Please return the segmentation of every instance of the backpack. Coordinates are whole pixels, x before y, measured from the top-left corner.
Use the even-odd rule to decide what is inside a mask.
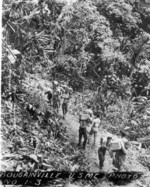
[[[89,115],[87,114],[81,114],[80,119],[82,121],[87,121],[89,119]]]
[[[110,150],[113,151],[121,150],[122,148],[121,141],[122,140],[118,139],[113,141],[110,143]]]

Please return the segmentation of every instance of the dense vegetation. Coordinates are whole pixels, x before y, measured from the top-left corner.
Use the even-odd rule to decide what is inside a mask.
[[[2,81],[2,91],[5,99],[8,98],[8,92],[12,92],[12,88],[17,87],[18,93],[22,90],[23,94],[23,102],[29,102],[35,106],[36,104],[35,98],[28,89],[34,86],[26,79],[31,76],[38,77],[38,82],[46,81],[50,81],[54,79],[67,81],[74,90],[84,92],[87,88],[97,93],[92,102],[94,107],[97,102],[97,108],[106,120],[117,125],[131,126],[145,130],[148,125],[149,116],[150,78],[149,70],[150,66],[150,40],[148,20],[150,19],[150,12],[148,2],[135,0],[110,1],[106,0],[88,1],[80,1],[69,5],[64,2],[51,0],[35,1],[15,1],[3,0],[3,36]],[[33,88],[32,90],[37,96],[40,91]],[[115,113],[108,114],[111,109]],[[26,82],[26,90],[23,83]]]

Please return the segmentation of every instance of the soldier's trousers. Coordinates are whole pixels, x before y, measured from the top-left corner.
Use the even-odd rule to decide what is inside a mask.
[[[87,142],[87,133],[86,128],[80,128],[79,131],[79,145],[81,145],[82,136],[84,138],[83,145],[84,150]]]
[[[99,162],[99,166],[101,170],[104,165],[105,157],[106,151],[106,147],[100,147],[98,151]]]

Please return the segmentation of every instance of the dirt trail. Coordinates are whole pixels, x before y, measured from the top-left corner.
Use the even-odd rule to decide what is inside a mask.
[[[93,137],[91,140],[91,144],[86,146],[85,156],[86,154],[89,158],[91,162],[90,163],[90,171],[93,172],[98,172],[99,170],[99,163],[98,156],[97,152],[99,147],[99,141],[102,136],[104,138],[111,135],[114,138],[118,137],[102,129],[98,134],[97,143],[96,141],[96,146],[93,147],[92,145],[93,141]],[[69,113],[66,115],[66,119],[64,120],[64,124],[70,132],[70,142],[74,142],[74,143],[78,144],[78,133],[79,125],[77,117]],[[129,170],[132,171],[143,171],[144,173],[146,172],[145,167],[136,161],[134,163],[134,158],[132,158],[127,161],[129,166]],[[112,159],[111,159],[109,154],[107,152],[106,156],[103,171],[107,172],[111,172],[113,171],[112,168],[113,168],[112,163]],[[139,187],[139,185],[137,185],[137,181],[135,181],[131,184],[125,186],[127,187],[131,187],[131,186],[135,187]],[[110,186],[108,183],[106,186]]]
[[[104,138],[108,136],[113,135],[105,131],[99,131],[98,134],[97,141],[95,146],[91,145],[93,144],[93,138],[92,136],[90,145],[88,144],[87,143],[85,154],[89,154],[88,155],[90,158],[91,162],[90,167],[90,171],[93,172],[98,172],[99,170],[99,163],[98,156],[97,152],[99,147],[99,141],[101,137]],[[75,143],[78,144],[78,134],[79,126],[78,119],[74,116],[70,114],[67,114],[66,119],[66,125],[70,132],[70,141]],[[112,160],[111,160],[109,155],[107,153],[106,156],[105,165],[102,171],[111,172],[113,167],[112,166]]]

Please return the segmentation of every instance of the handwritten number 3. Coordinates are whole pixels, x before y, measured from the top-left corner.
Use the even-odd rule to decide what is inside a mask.
[[[38,178],[37,180],[37,184],[35,182],[35,185],[39,185],[41,184],[41,179],[39,180]]]

